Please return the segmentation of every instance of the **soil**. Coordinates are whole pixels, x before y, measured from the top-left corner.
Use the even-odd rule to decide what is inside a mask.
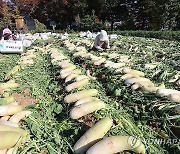
[[[29,106],[37,103],[39,101],[37,99],[33,98],[32,99],[31,92],[29,89],[27,89],[25,90],[20,93],[14,93],[13,96],[19,104],[20,105],[25,106]]]
[[[83,124],[84,122],[85,128],[85,129],[89,129],[90,127],[94,126],[94,125],[97,121],[97,119],[92,115],[94,114],[89,114],[85,116],[84,119]]]

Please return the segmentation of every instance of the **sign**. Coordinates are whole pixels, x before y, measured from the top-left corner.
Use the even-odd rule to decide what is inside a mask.
[[[23,51],[23,42],[22,41],[18,41],[6,40],[0,40],[0,52],[3,53],[22,53]]]

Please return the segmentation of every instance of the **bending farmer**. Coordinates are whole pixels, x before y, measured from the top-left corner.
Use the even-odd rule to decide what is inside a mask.
[[[105,30],[101,30],[100,34],[97,35],[94,42],[93,48],[100,51],[103,51],[103,49],[109,49],[110,48],[109,43],[109,39],[106,31]]]

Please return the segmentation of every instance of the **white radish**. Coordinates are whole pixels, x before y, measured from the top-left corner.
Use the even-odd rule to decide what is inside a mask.
[[[143,154],[145,154],[145,148],[144,144],[141,143],[141,141],[131,136],[111,136],[97,143],[90,148],[88,150],[86,154],[114,154],[119,152],[128,151],[132,151],[136,153]]]
[[[19,123],[19,121],[30,115],[32,112],[30,111],[21,111],[17,113],[12,116],[11,117],[9,120],[10,122]]]
[[[3,121],[8,121],[10,117],[11,116],[4,116],[0,118],[0,122]]]
[[[168,95],[168,97],[171,101],[176,102],[180,102],[180,93],[172,93]]]
[[[95,63],[93,64],[98,66],[105,62],[106,60],[107,59],[103,58],[99,60],[94,62]]]
[[[78,76],[80,75],[74,73],[72,74],[70,74],[70,75],[66,77],[65,82],[66,83],[72,80]]]
[[[99,99],[95,97],[89,97],[81,99],[80,100],[76,102],[74,106],[77,106],[81,104],[88,103],[86,102],[98,101]]]
[[[150,86],[144,85],[143,84],[142,89],[149,92],[156,93],[159,88],[160,87]]]
[[[99,92],[95,89],[90,89],[88,90],[84,90],[71,94],[67,95],[64,99],[65,104],[66,103],[70,103],[75,102],[79,100],[87,97],[96,96],[98,93]]]
[[[107,118],[104,118],[99,121],[91,128],[87,131],[83,135],[76,143],[74,146],[75,153],[82,153],[86,152],[89,148],[101,139],[102,139],[104,135],[108,132],[111,127],[113,123],[112,119],[105,117]]]
[[[128,68],[124,68],[122,71],[123,73],[128,74],[135,74],[139,76],[142,76],[143,78],[144,74],[144,73],[140,71],[135,70]]]
[[[107,67],[116,69],[119,68],[124,67],[126,64],[124,63],[115,63]]]
[[[16,127],[5,125],[0,125],[0,132],[5,131],[12,131],[21,133],[22,136],[26,136],[28,133],[28,132],[18,127]]]
[[[139,77],[138,75],[134,74],[126,74],[122,76],[121,75],[121,79],[125,80],[130,78]]]
[[[175,90],[171,89],[169,89],[161,88],[157,90],[157,94],[160,95],[169,96],[167,95],[174,94],[179,94],[180,96],[180,91]]]
[[[4,106],[0,106],[0,116],[7,116],[12,115],[22,110],[23,108],[23,106],[19,105],[2,105]]]
[[[69,92],[77,88],[83,87],[83,86],[87,85],[89,80],[88,79],[85,79],[72,83],[65,87],[65,89],[68,93]]]
[[[71,74],[75,74],[73,73],[80,74],[82,72],[78,69],[76,69],[68,72],[62,73],[60,73],[60,78],[63,79],[70,75]]]
[[[68,62],[66,63],[67,62],[59,64],[57,65],[64,69],[70,67],[74,66],[75,65]]]
[[[7,153],[5,154],[17,154],[18,147],[14,147],[16,148],[12,148],[8,149]]]
[[[5,150],[0,150],[0,154],[6,154],[7,150],[8,149],[3,149]]]
[[[140,77],[136,77],[138,78],[130,78],[125,80],[125,84],[132,84],[142,82],[142,81],[151,82],[149,79]]]
[[[19,125],[17,123],[9,121],[0,121],[0,125],[5,125],[15,127],[19,127]]]
[[[62,74],[67,72],[72,71],[77,68],[76,67],[74,64],[73,66],[71,66],[61,70],[60,73]]]
[[[75,79],[76,81],[80,81],[84,79],[88,79],[88,76],[84,75],[78,75]]]
[[[136,83],[132,85],[131,88],[132,90],[136,90],[142,87],[141,86],[139,83],[138,83]]]
[[[175,107],[175,113],[176,111],[179,115],[180,114],[180,104]]]
[[[74,107],[70,112],[70,117],[73,119],[78,119],[84,116],[97,110],[99,110],[103,108],[105,108],[105,103],[101,101],[91,101],[93,102],[89,102],[82,104],[79,105]]]
[[[90,70],[87,70],[86,73],[86,75],[90,78],[94,80],[96,80],[96,78],[90,75]]]

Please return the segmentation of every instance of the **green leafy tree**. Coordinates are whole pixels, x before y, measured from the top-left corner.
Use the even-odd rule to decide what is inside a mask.
[[[165,13],[163,14],[164,20],[164,24],[166,27],[167,25],[170,30],[180,30],[180,1],[178,0],[167,0],[165,3]]]

